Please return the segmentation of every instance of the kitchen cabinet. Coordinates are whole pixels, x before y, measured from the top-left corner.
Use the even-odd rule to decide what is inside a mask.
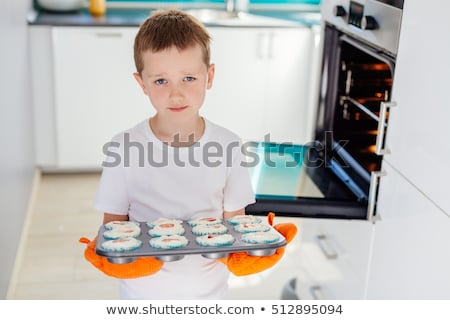
[[[296,258],[299,265],[296,281],[297,295],[300,299],[364,299],[366,283],[369,268],[370,252],[374,225],[366,221],[337,220],[325,219],[303,219],[300,232],[301,242]]]
[[[450,267],[450,217],[409,181],[404,178],[396,169],[385,162],[383,168],[388,174],[383,178],[380,190],[378,209],[382,219],[375,224],[374,241],[367,292],[367,299],[449,299]]]
[[[150,116],[153,111],[147,99],[136,82],[133,76],[135,69],[133,61],[133,41],[138,28],[54,27],[52,31],[52,39],[54,80],[57,166],[61,168],[92,168],[99,167],[105,156],[103,152],[103,145],[108,142],[113,135],[129,127]]]
[[[450,116],[447,94],[450,75],[443,70],[450,70],[450,43],[442,40],[442,30],[450,30],[450,22],[445,15],[445,10],[434,10],[442,5],[440,1],[433,0],[425,6],[413,1],[404,2],[402,23],[392,97],[398,105],[391,109],[386,141],[392,153],[385,156],[383,166],[386,176],[381,178],[377,208],[381,220],[376,223],[367,293],[368,299],[449,299],[450,267],[450,204],[447,187],[450,176],[450,144],[446,142],[444,137],[450,137],[450,130],[447,123]],[[418,16],[422,17],[420,25],[414,22]]]
[[[312,115],[311,97],[316,78],[314,64],[314,46],[315,34],[313,29],[308,27],[278,28],[239,28],[209,27],[212,39],[212,62],[216,64],[216,73],[213,87],[208,94],[202,113],[211,120],[234,131],[245,140],[262,141],[266,134],[270,134],[270,140],[278,142],[291,142],[302,144],[311,139],[309,124],[313,122]]]
[[[103,147],[113,135],[152,114],[153,110],[132,75],[134,71],[132,46],[137,28],[63,27],[41,26],[31,26],[30,31],[33,92],[36,150],[36,163],[44,170],[85,170],[98,169],[105,157]]]
[[[447,18],[444,10],[435,10],[443,5],[439,0],[434,0],[425,6],[413,1],[405,2],[402,21],[402,30],[400,36],[392,99],[397,103],[397,107],[391,109],[389,117],[389,130],[386,141],[392,152],[384,158],[446,212],[450,214],[450,203],[446,186],[449,182],[450,176],[450,144],[447,140],[450,135],[450,127],[447,122],[450,117],[450,108],[448,108],[448,83],[450,83],[450,59],[450,41],[442,41],[443,30],[450,30],[450,22]],[[421,23],[417,24],[416,20],[420,15]]]

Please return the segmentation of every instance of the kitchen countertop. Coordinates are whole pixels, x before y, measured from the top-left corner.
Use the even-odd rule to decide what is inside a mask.
[[[127,27],[138,26],[148,17],[152,10],[148,8],[144,9],[126,9],[114,8],[108,9],[105,15],[100,17],[93,17],[85,7],[78,11],[62,13],[58,12],[38,11],[34,10],[29,13],[27,20],[29,25],[75,26],[114,26]],[[320,25],[320,13],[314,11],[288,10],[252,10],[248,13],[270,18],[280,19],[302,26]],[[207,25],[217,25],[217,23],[204,23]]]
[[[43,25],[66,26],[137,26],[148,17],[151,11],[150,9],[108,9],[104,16],[95,17],[91,15],[87,9],[80,9],[82,10],[71,12],[61,12],[35,11],[31,13],[27,23],[30,25]]]

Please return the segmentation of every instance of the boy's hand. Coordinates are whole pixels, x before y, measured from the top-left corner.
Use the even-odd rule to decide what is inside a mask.
[[[115,278],[124,279],[136,278],[150,275],[159,271],[164,263],[152,257],[146,258],[138,258],[133,262],[125,264],[115,264],[108,261],[106,257],[97,255],[95,251],[97,237],[92,241],[84,237],[79,239],[80,244],[81,243],[87,244],[84,255],[87,260],[98,269],[107,275]]]
[[[277,250],[273,255],[260,257],[250,255],[245,252],[230,253],[227,258],[221,259],[219,260],[226,264],[230,272],[238,276],[244,276],[260,272],[268,269],[275,265],[282,257],[284,255],[285,247],[275,249]],[[286,238],[288,244],[295,236],[297,232],[297,227],[291,223],[285,223],[281,224],[278,224],[273,227]],[[272,225],[275,214],[269,212],[268,219],[269,224]]]

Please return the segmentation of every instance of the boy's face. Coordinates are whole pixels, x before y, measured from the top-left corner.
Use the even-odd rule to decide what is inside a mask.
[[[214,64],[207,68],[203,61],[202,51],[199,45],[180,51],[174,46],[162,51],[156,52],[147,51],[143,53],[144,68],[141,75],[135,72],[134,76],[145,93],[150,99],[160,118],[172,121],[176,119],[180,121],[187,120],[192,117],[198,116],[199,110],[203,103],[207,89],[211,88],[214,75]]]

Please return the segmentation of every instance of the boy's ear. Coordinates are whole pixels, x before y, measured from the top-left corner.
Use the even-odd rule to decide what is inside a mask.
[[[146,91],[144,83],[142,79],[142,78],[138,72],[134,72],[136,73],[133,73],[134,78],[135,78],[139,85],[141,87],[145,94],[147,94]]]
[[[207,85],[207,89],[210,89],[212,86],[214,78],[215,70],[215,66],[214,64],[210,64],[208,71],[208,78]]]

